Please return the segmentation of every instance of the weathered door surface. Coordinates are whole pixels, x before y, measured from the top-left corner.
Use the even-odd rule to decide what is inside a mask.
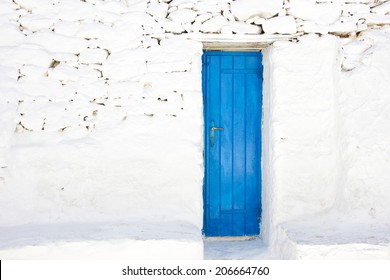
[[[261,52],[234,52],[206,51],[203,56],[203,82],[205,121],[205,175],[204,198],[204,235],[209,236],[233,236],[258,235],[260,230],[259,225],[261,210],[261,109],[262,96],[261,89],[262,73]]]

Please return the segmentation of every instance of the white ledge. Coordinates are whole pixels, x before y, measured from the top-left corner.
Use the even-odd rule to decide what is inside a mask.
[[[244,49],[249,50],[258,49],[262,49],[266,47],[276,41],[284,41],[296,38],[302,35],[304,33],[297,33],[290,35],[268,35],[264,34],[260,35],[247,35],[225,34],[213,34],[191,33],[184,33],[179,35],[173,34],[167,34],[166,37],[169,38],[184,38],[193,40],[198,41],[203,43],[204,49],[231,49],[229,50],[238,49]]]

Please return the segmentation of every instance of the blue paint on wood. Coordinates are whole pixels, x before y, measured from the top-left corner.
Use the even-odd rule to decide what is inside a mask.
[[[261,211],[261,117],[262,100],[261,85],[262,69],[260,52],[226,52],[206,51],[203,56],[203,83],[205,130],[205,172],[204,195],[204,235],[209,236],[231,236],[258,235],[260,231],[259,227]],[[211,133],[212,125],[224,130],[215,130]]]

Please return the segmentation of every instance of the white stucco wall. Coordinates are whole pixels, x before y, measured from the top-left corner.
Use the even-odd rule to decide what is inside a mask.
[[[343,39],[333,36],[304,36],[296,43],[278,43],[264,51],[265,77],[264,81],[263,166],[263,218],[262,222],[263,236],[284,258],[387,258],[389,254],[385,234],[388,230],[389,214],[388,169],[390,171],[387,142],[389,117],[385,112],[390,101],[387,92],[390,85],[388,79],[389,65],[386,53],[390,42],[388,29],[365,32],[357,39]],[[292,238],[293,242],[281,242]],[[359,253],[353,255],[354,250]]]
[[[281,222],[297,218],[303,215],[322,211],[333,206],[336,194],[337,158],[336,140],[335,99],[338,88],[338,75],[340,71],[339,52],[340,46],[336,37],[332,36],[319,37],[312,35],[301,38],[298,43],[284,43],[279,46],[269,47],[264,53],[264,64],[265,70],[264,89],[263,160],[263,203],[264,214],[263,219],[264,237],[268,240],[269,230]]]
[[[277,248],[277,227],[281,224],[329,212],[347,216],[364,217],[378,224],[388,223],[390,210],[388,137],[390,133],[387,90],[390,86],[388,57],[390,16],[388,2],[363,0],[337,1],[292,1],[214,0],[184,1],[130,0],[126,1],[74,0],[41,1],[37,0],[0,0],[0,7],[0,158],[0,227],[19,226],[30,223],[45,224],[98,223],[131,221],[137,224],[169,224],[179,221],[200,234],[203,217],[203,113],[201,83],[201,66],[202,44],[194,40],[173,39],[174,35],[186,34],[201,37],[204,33],[234,37],[296,34],[298,38],[274,43],[264,50],[263,155],[263,198],[262,237]],[[203,251],[197,247],[195,256]]]
[[[389,155],[390,149],[388,142],[390,130],[389,115],[390,98],[389,94],[390,82],[390,73],[388,47],[390,42],[389,29],[384,29],[388,31],[373,30],[368,32],[354,44],[358,45],[365,44],[367,49],[361,57],[362,64],[352,71],[342,72],[340,82],[341,94],[339,98],[341,114],[343,152],[342,156],[345,167],[345,180],[340,194],[343,198],[340,208],[344,211],[352,211],[359,215],[376,220],[388,220],[390,209],[389,205],[390,197],[389,187],[390,177],[390,159]]]
[[[128,11],[124,16],[113,14],[110,19],[100,18],[104,22],[89,21],[90,13],[75,14],[61,6],[60,18],[53,24],[55,32],[43,27],[35,33],[28,31],[27,37],[15,39],[19,47],[4,47],[1,55],[2,69],[9,75],[2,84],[6,97],[2,103],[2,118],[4,139],[2,188],[0,198],[3,209],[9,209],[0,213],[0,223],[6,225],[10,224],[116,220],[131,218],[159,221],[184,220],[202,228],[203,124],[201,82],[201,64],[202,44],[185,40],[163,39],[159,44],[156,39],[145,39],[143,27],[151,17],[145,13]],[[76,25],[74,35],[70,36],[56,27],[64,25]],[[33,8],[33,14],[43,17],[50,17],[52,9],[48,8],[41,11]],[[82,7],[95,8],[87,3],[77,1]],[[111,18],[115,22],[114,27],[109,27]],[[143,6],[134,10],[146,9],[146,1]],[[96,52],[104,52],[103,56]]]

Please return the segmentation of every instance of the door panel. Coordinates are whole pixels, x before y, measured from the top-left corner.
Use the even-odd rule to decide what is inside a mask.
[[[218,52],[210,51],[203,54],[203,86],[205,110],[205,157],[204,216],[204,232],[206,236],[231,236],[254,235],[259,234],[259,224],[261,205],[261,172],[260,168],[261,150],[261,82],[262,73],[261,58],[261,52]],[[210,130],[214,125],[215,131]]]

